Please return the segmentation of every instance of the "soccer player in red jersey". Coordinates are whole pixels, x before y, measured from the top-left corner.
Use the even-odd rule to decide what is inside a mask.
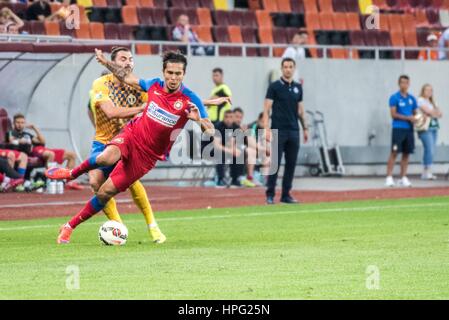
[[[88,219],[101,210],[109,200],[117,194],[124,191],[132,184],[153,168],[158,160],[164,160],[166,154],[170,149],[180,131],[184,127],[188,120],[196,121],[201,127],[202,131],[210,135],[214,135],[214,128],[207,116],[206,109],[198,96],[182,84],[186,69],[187,61],[186,57],[178,52],[166,52],[163,57],[163,80],[158,78],[147,80],[139,79],[128,70],[121,68],[105,58],[100,50],[96,50],[97,60],[112,72],[119,79],[127,84],[148,92],[148,103],[142,115],[134,119],[109,143],[104,151],[100,154],[89,158],[72,170],[61,168],[49,168],[45,174],[51,179],[74,179],[89,171],[100,167],[116,165],[109,177],[102,185],[95,196],[89,200],[82,210],[61,228],[57,243],[68,243],[73,230],[82,222]]]

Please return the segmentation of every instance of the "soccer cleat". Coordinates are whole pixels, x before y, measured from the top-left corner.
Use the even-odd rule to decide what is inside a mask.
[[[76,190],[83,190],[84,188],[83,186],[79,184],[75,181],[71,181],[65,184],[67,185],[65,186],[67,189]]]
[[[423,173],[421,176],[421,179],[424,180],[437,180],[437,177],[430,172],[425,172],[427,173]]]
[[[412,187],[412,185],[408,178],[404,176],[405,177],[403,177],[398,181],[398,185],[404,187]]]
[[[17,187],[23,184],[24,183],[24,179],[22,178],[18,178],[20,179],[12,179],[4,186],[3,191],[4,192],[8,192],[13,190]]]
[[[385,186],[388,187],[395,187],[395,183],[393,178],[392,176],[388,176],[386,179]]]
[[[269,195],[266,199],[266,203],[269,205],[273,205],[275,203],[274,201],[274,197],[270,196]]]
[[[57,243],[60,244],[68,244],[70,241],[70,237],[73,231],[73,229],[67,224],[63,224],[65,225],[61,226],[59,236],[58,234]]]
[[[241,181],[241,185],[246,187],[251,188],[256,187],[255,183],[254,183],[248,179],[244,179]]]
[[[285,196],[287,197],[282,197],[280,201],[283,203],[292,204],[298,204],[299,202],[297,200],[290,196]]]
[[[53,167],[51,168],[50,168],[45,171],[45,176],[50,179],[53,180],[65,180],[63,179],[72,180],[73,178],[71,172],[72,170],[64,168]]]
[[[166,236],[163,234],[158,226],[154,226],[156,227],[151,227],[148,229],[151,237],[154,243],[159,244],[161,244],[165,242],[166,240]]]

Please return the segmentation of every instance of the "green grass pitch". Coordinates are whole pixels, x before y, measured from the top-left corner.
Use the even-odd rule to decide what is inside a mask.
[[[130,232],[129,242],[124,247],[110,247],[100,244],[97,236],[99,227],[105,219],[102,214],[80,226],[74,233],[71,244],[59,246],[55,243],[58,227],[66,218],[0,222],[0,299],[241,299],[449,299],[449,197],[434,198],[351,202],[304,205],[284,205],[158,213],[159,224],[168,237],[168,242],[159,246],[150,243],[143,219],[139,214],[122,216]],[[79,269],[79,289],[73,281]]]

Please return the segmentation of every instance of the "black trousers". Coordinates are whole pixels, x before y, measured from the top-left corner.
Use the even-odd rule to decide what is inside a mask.
[[[274,197],[280,164],[283,156],[285,153],[285,165],[282,186],[282,197],[289,196],[294,176],[298,154],[300,147],[300,136],[299,131],[279,130],[278,133],[278,137],[277,146],[272,146],[272,153],[277,151],[278,156],[275,160],[272,156],[272,161],[277,161],[272,163],[276,172],[268,177],[267,185],[266,196]]]
[[[20,174],[15,171],[9,164],[6,159],[0,158],[0,173],[3,173],[8,177],[15,179],[21,178]]]
[[[232,180],[232,184],[238,181],[239,177],[243,175],[245,170],[245,165],[243,164],[237,164],[237,159],[233,158],[231,163],[228,164],[230,172],[230,176]],[[222,154],[222,160],[220,164],[216,164],[216,171],[217,177],[220,181],[221,180],[225,178],[225,168],[226,170],[225,157],[223,152]]]

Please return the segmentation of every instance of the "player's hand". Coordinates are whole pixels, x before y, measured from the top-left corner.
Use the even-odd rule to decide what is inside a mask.
[[[415,118],[415,116],[411,116],[410,115],[409,120],[412,124],[415,124],[418,120],[419,119]]]
[[[26,123],[26,128],[30,129],[34,129],[35,127],[33,124],[29,123],[27,125]]]
[[[232,105],[231,98],[229,97],[221,97],[217,98],[211,99],[204,101],[206,105],[220,105],[224,103],[231,103]]]
[[[103,50],[95,49],[95,54],[97,62],[98,62],[103,65],[106,65],[108,61],[106,57],[104,55],[102,51]]]
[[[201,119],[200,112],[198,108],[194,103],[190,102],[188,102],[189,107],[190,105],[189,109],[186,109],[185,111],[188,119],[195,121],[200,121]]]
[[[303,133],[303,139],[304,143],[307,143],[309,138],[309,134],[308,129],[305,129]]]

